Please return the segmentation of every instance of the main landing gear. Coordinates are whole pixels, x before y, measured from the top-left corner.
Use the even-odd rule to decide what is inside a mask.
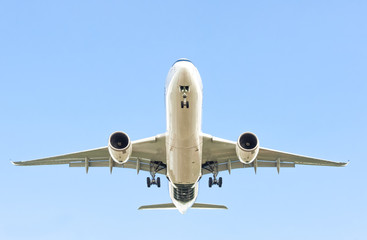
[[[153,176],[152,180],[150,177],[147,177],[147,186],[149,189],[151,185],[157,185],[157,186],[159,189],[161,185],[160,182],[160,177],[156,177],[158,178],[156,180]]]
[[[209,177],[209,182],[208,184],[211,189],[212,185],[218,185],[221,189],[222,185],[222,177],[219,177],[218,181],[215,175],[213,175],[214,177],[215,178]]]
[[[153,161],[150,164],[150,170],[151,178],[149,177],[147,177],[147,186],[149,189],[151,185],[157,185],[158,188],[160,188],[161,184],[160,177],[155,178],[156,173],[166,168],[166,165],[161,162],[157,162]]]
[[[218,164],[217,162],[209,161],[211,162],[206,162],[202,167],[206,170],[207,170],[213,174],[213,177],[209,177],[209,180],[208,185],[210,189],[213,185],[218,185],[221,189],[223,181],[222,177],[219,177],[217,180],[218,172]]]

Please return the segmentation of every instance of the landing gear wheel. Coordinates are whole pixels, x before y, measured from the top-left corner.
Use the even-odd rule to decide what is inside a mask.
[[[157,177],[157,185],[159,189],[161,185],[160,182],[160,177]]]
[[[222,177],[219,177],[218,184],[218,185],[221,189],[222,185]]]
[[[209,188],[211,188],[213,184],[213,178],[211,177],[209,177]]]
[[[181,101],[181,108],[185,108],[183,107],[189,108],[189,101]]]
[[[147,186],[149,189],[151,185],[151,181],[149,177],[147,177]]]

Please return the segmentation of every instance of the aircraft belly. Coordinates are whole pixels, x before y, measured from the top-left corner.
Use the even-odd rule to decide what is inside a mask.
[[[170,179],[174,184],[192,184],[198,181],[201,175],[201,148],[197,147],[185,148],[178,148],[172,147],[169,151],[168,159],[169,159],[167,172]]]
[[[179,77],[174,77],[167,91],[167,129],[168,135],[166,140],[167,162],[167,175],[173,184],[193,184],[197,182],[201,176],[202,143],[201,134],[201,117],[202,95],[201,89],[199,83],[202,80],[188,77],[187,71],[185,69]],[[183,94],[180,90],[181,85],[190,85],[190,91],[185,93],[185,98],[183,98]],[[181,102],[186,99],[190,103],[189,107],[186,106],[182,107]]]
[[[197,107],[194,101],[190,109],[178,109],[172,108],[173,113],[171,116],[171,123],[167,145],[167,172],[170,179],[174,184],[193,184],[200,178],[201,174],[202,142],[200,135],[200,124],[197,118],[198,118]]]

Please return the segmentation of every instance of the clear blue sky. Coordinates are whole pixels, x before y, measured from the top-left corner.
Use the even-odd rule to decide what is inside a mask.
[[[134,237],[144,239],[226,239],[367,239],[367,160],[366,156],[367,116],[367,1],[36,1],[0,1],[0,239],[130,239]],[[207,175],[200,182],[198,202],[224,204],[229,207],[229,211],[209,211],[189,210],[185,216],[176,211],[136,211],[140,205],[170,202],[166,179],[161,189],[147,188],[144,181],[148,174],[117,168],[111,176],[106,168],[92,168],[87,176],[84,169],[65,166],[17,167],[11,165],[10,161],[27,160],[105,146],[111,133],[118,130],[126,131],[133,140],[165,132],[164,81],[171,64],[180,57],[190,58],[200,71],[204,85],[203,132],[234,141],[244,130],[258,134],[261,146],[338,161],[352,161],[347,168],[301,167],[282,169],[279,176],[274,169],[259,169],[256,176],[253,169],[234,170],[232,174],[222,173],[224,180],[223,188],[207,188]]]

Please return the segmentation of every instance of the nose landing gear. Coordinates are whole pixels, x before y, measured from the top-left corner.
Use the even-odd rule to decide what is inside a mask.
[[[183,100],[181,102],[181,108],[185,108],[183,107],[189,108],[189,101],[187,99],[187,94],[189,91],[189,86],[180,86],[180,90],[182,94]]]
[[[189,108],[189,100],[188,102],[185,98],[184,101],[181,101],[181,108],[185,108],[183,107]]]

